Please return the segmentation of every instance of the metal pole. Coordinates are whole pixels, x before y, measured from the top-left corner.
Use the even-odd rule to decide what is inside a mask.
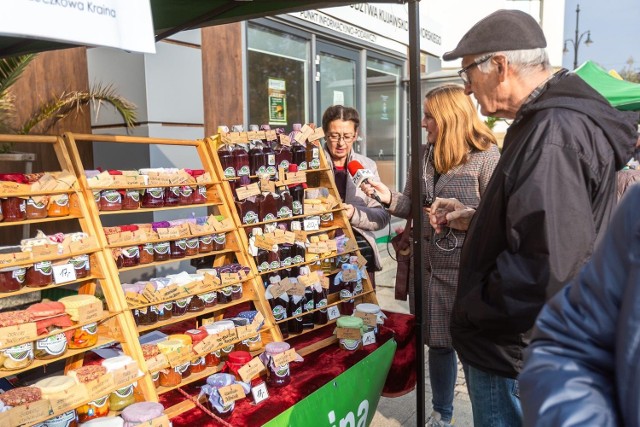
[[[576,10],[576,25],[575,29],[574,50],[574,61],[573,70],[577,69],[578,57],[579,35],[579,16],[580,10],[579,5],[578,3]]]
[[[411,149],[411,169],[412,197],[414,201],[421,201],[425,198],[422,193],[421,174],[422,169],[421,146],[422,141],[421,116],[420,56],[419,0],[410,0],[408,4],[409,30],[409,65],[410,87],[410,127]],[[425,275],[425,269],[423,255],[423,220],[424,214],[421,202],[414,202],[412,206],[413,230],[413,254],[414,290],[416,321],[416,368],[417,376],[416,399],[416,408],[417,426],[424,426],[426,421],[425,406],[425,374],[423,296],[422,288]]]

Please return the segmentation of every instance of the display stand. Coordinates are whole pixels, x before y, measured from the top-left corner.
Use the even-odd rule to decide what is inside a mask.
[[[118,268],[111,254],[112,249],[122,248],[132,245],[132,241],[109,242],[104,232],[103,219],[107,216],[121,215],[125,224],[126,215],[147,212],[169,212],[177,218],[187,218],[190,214],[189,209],[206,207],[209,214],[231,218],[233,214],[229,209],[212,162],[203,141],[181,140],[124,136],[98,135],[66,133],[64,136],[71,155],[72,162],[88,207],[88,216],[94,220],[96,230],[95,234],[103,250],[102,257],[107,258],[106,267],[107,274],[112,278],[114,293],[118,295],[123,314],[129,322],[132,340],[136,343],[133,354],[147,373],[152,374],[162,368],[161,366],[149,367],[143,359],[141,349],[138,343],[138,334],[192,319],[200,326],[208,319],[221,320],[228,309],[241,305],[251,305],[265,316],[264,324],[259,332],[264,343],[282,339],[278,329],[275,324],[268,305],[264,299],[262,289],[258,286],[254,275],[250,274],[236,282],[223,285],[242,285],[242,298],[223,304],[218,304],[210,308],[144,326],[134,326],[131,311],[148,307],[177,299],[176,296],[169,298],[160,297],[152,301],[125,300],[121,285],[120,274],[125,271],[157,267],[163,264],[175,263],[193,258],[214,257],[213,266],[219,267],[234,262],[247,266],[251,266],[251,260],[247,256],[240,233],[233,222],[223,224],[222,229],[218,228],[215,233],[226,233],[226,246],[224,250],[130,267]],[[133,210],[99,211],[93,195],[94,190],[121,189],[123,185],[103,187],[90,186],[85,176],[83,167],[77,148],[79,144],[92,142],[111,143],[115,146],[123,144],[167,145],[180,147],[185,150],[195,150],[200,160],[202,167],[211,179],[198,183],[206,188],[206,200],[205,204],[175,206],[150,209],[141,208]],[[158,401],[158,395],[203,379],[221,370],[222,364],[216,367],[207,368],[201,372],[192,374],[177,386],[153,388],[144,395],[147,400]],[[194,407],[193,403],[188,400],[166,409],[165,413],[171,417]],[[130,189],[141,189],[153,187],[168,187],[172,185],[168,183],[162,185],[140,185],[126,186]],[[180,298],[195,296],[203,291],[198,289],[181,294]],[[156,243],[164,239],[147,239],[137,240],[134,244]],[[208,291],[221,290],[221,286],[208,287]],[[192,237],[200,236],[205,233],[194,233]],[[238,339],[234,343],[242,341]]]
[[[8,242],[6,230],[10,227],[20,227],[26,224],[38,224],[62,221],[74,221],[78,223],[78,230],[88,234],[89,238],[74,243],[61,255],[57,251],[47,252],[24,252],[14,260],[4,257],[0,266],[4,269],[14,267],[27,266],[44,261],[50,261],[54,264],[65,264],[67,259],[87,254],[90,259],[91,271],[89,275],[80,279],[66,280],[62,277],[57,278],[54,283],[41,288],[25,287],[15,292],[0,294],[3,297],[18,295],[34,292],[51,290],[63,287],[81,294],[96,294],[99,287],[105,300],[105,306],[97,310],[93,315],[89,314],[71,327],[65,327],[45,335],[24,334],[11,341],[11,347],[52,336],[63,332],[97,324],[98,338],[96,345],[80,349],[69,349],[59,356],[41,360],[37,359],[22,369],[0,370],[0,378],[20,374],[62,360],[66,361],[66,371],[80,366],[86,353],[98,347],[112,343],[120,342],[125,353],[142,363],[134,322],[128,310],[122,293],[116,291],[116,286],[110,273],[109,263],[98,240],[91,237],[99,234],[90,218],[90,213],[77,178],[68,190],[48,191],[25,191],[18,186],[14,189],[9,182],[0,187],[0,197],[31,197],[68,195],[70,205],[70,212],[69,216],[50,217],[12,222],[0,221],[0,231],[4,231],[0,240],[2,245],[19,245],[20,242]],[[73,174],[74,169],[68,152],[62,138],[55,136],[34,136],[0,135],[0,143],[39,143],[52,145],[61,169]],[[60,404],[48,406],[48,410],[41,411],[42,415],[34,411],[26,411],[21,415],[28,424],[37,423],[77,407],[99,397],[90,393],[64,405]],[[138,381],[138,391],[146,398],[152,399],[155,395],[150,377],[134,375],[124,385]],[[15,415],[9,411],[2,414],[1,425],[9,425],[15,421]],[[123,386],[121,382],[101,391],[107,394]],[[5,349],[9,338],[9,332],[4,330],[1,334]],[[21,324],[20,328],[29,329],[30,324]],[[36,323],[32,323],[34,333]]]
[[[252,228],[259,227],[272,223],[283,222],[282,218],[270,221],[256,222],[249,224],[244,224],[236,206],[233,192],[230,183],[238,178],[225,178],[222,165],[217,151],[224,137],[226,143],[240,143],[247,144],[249,140],[247,132],[233,133],[223,135],[219,134],[205,139],[205,141],[219,178],[223,181],[222,192],[227,205],[231,208],[232,216],[238,229],[245,231],[240,233],[243,248],[249,248],[249,240],[248,236]],[[307,237],[323,233],[335,234],[336,230],[341,230],[349,240],[346,250],[339,253],[333,251],[330,255],[317,257],[313,260],[291,265],[291,267],[304,266],[326,258],[333,258],[339,255],[354,255],[363,260],[357,247],[354,233],[344,209],[337,204],[325,211],[333,213],[333,225],[326,227],[321,227],[317,230],[303,232]],[[336,202],[340,200],[333,175],[318,141],[306,143],[317,145],[320,161],[319,168],[306,170],[306,176],[312,179],[317,187],[325,187]],[[355,297],[355,304],[364,302],[377,304],[375,292],[366,273],[362,279],[362,292]],[[334,344],[337,340],[334,334],[330,337],[301,348],[296,348],[297,352],[302,355],[308,354],[318,349]],[[272,273],[280,271],[285,267],[260,272],[254,258],[248,254],[249,261],[254,275],[263,278]],[[328,294],[327,309],[339,307],[343,302],[350,300],[340,298],[339,292],[336,291]],[[326,325],[315,325],[313,329],[305,329],[301,334],[291,334],[284,340],[287,341],[321,328],[333,328],[337,319],[333,318]],[[305,211],[305,215],[300,215],[288,217],[283,220],[302,220],[312,215]],[[303,316],[309,312],[275,321],[278,327],[293,318]],[[340,270],[334,269],[328,274],[329,282],[333,283],[334,277]],[[258,131],[255,136],[259,139],[262,137]],[[251,180],[257,180],[257,176],[250,176]],[[335,290],[335,286],[329,286],[330,290]],[[316,308],[310,311],[312,313],[320,309]],[[350,315],[353,313],[339,313],[343,315]],[[261,290],[264,294],[264,285]]]

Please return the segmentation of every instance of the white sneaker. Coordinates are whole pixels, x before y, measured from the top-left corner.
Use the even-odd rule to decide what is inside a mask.
[[[449,427],[453,426],[454,422],[452,418],[451,422],[446,422],[441,419],[441,415],[438,411],[433,411],[431,415],[427,421],[425,425],[425,427]]]

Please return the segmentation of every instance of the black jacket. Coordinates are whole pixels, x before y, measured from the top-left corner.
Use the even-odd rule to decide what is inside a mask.
[[[596,239],[605,229],[616,201],[616,170],[621,169],[630,158],[636,139],[637,113],[620,112],[612,108],[607,101],[576,75],[562,70],[550,80],[541,95],[523,106],[506,134],[502,156],[470,226],[461,256],[459,282],[451,328],[454,346],[462,360],[479,369],[514,379],[522,368],[523,353],[536,317],[545,302],[576,274],[592,252]]]

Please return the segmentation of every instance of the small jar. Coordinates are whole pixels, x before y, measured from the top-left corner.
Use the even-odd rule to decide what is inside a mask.
[[[163,415],[164,408],[162,404],[153,402],[138,402],[125,409],[120,415],[124,421],[124,425],[129,427],[136,426],[153,425],[152,420]]]
[[[337,328],[345,328],[358,329],[362,334],[363,326],[363,319],[358,317],[346,316],[342,316],[337,319]],[[362,338],[356,340],[340,338],[339,342],[340,348],[345,350],[352,351],[358,350],[362,348]]]
[[[34,359],[33,342],[28,342],[0,350],[0,371],[11,371],[25,368],[32,364]]]
[[[77,413],[78,421],[84,423],[90,420],[98,418],[107,416],[109,412],[110,408],[109,403],[109,395],[106,395],[81,406],[76,409]]]
[[[133,315],[137,325],[145,326],[150,325],[157,323],[157,313],[150,309],[150,307],[140,307],[133,310]]]
[[[215,415],[221,418],[228,418],[233,413],[235,406],[235,402],[232,402],[225,405],[222,400],[218,391],[218,388],[235,383],[234,375],[222,373],[217,373],[210,376],[206,379],[207,384],[203,386],[201,393],[207,397],[207,406]]]
[[[218,303],[220,304],[224,304],[228,303],[232,301],[233,290],[233,286],[226,286],[218,291]]]
[[[119,269],[123,268],[123,259],[122,250],[119,248],[113,248],[112,251],[112,255],[117,268]]]
[[[228,368],[230,373],[234,375],[237,381],[243,381],[238,371],[240,368],[248,363],[252,360],[251,354],[247,351],[234,351],[229,354],[226,364]]]
[[[44,424],[47,427],[78,427],[77,420],[76,409],[71,410],[57,416],[51,418],[45,421]]]
[[[19,267],[11,267],[0,269],[0,293],[5,293],[18,291],[24,286],[26,278],[26,273],[27,269],[24,267],[17,266]]]
[[[26,219],[37,219],[46,218],[48,215],[47,203],[47,199],[45,198],[39,201],[29,198],[26,203]]]
[[[42,261],[34,264],[31,267],[27,268],[26,277],[26,286],[35,288],[42,287],[52,284],[53,280],[52,271],[52,261]]]
[[[165,192],[164,199],[164,206],[175,206],[179,205],[180,201],[180,187],[168,187]]]
[[[122,209],[122,195],[118,190],[110,189],[100,191],[100,211],[118,211]]]
[[[18,197],[10,197],[1,199],[1,205],[4,219],[4,222],[8,222],[21,221],[26,219],[26,200],[22,198]]]
[[[146,189],[142,198],[141,205],[142,208],[159,208],[164,206],[164,201],[165,189],[162,187],[155,187],[153,188],[148,188]]]
[[[267,385],[274,387],[282,387],[287,385],[291,382],[289,363],[281,366],[276,366],[274,362],[274,356],[285,352],[290,349],[290,345],[285,342],[271,342],[266,344],[265,349],[264,356],[262,356],[263,360],[267,366]]]
[[[217,367],[220,363],[220,351],[218,350],[219,351],[214,351],[210,353],[205,356],[205,363],[206,367]]]
[[[181,186],[180,189],[179,201],[179,205],[188,205],[192,204],[193,198],[194,190],[192,187],[188,186]]]
[[[71,340],[69,342],[69,349],[80,349],[90,347],[96,345],[98,340],[98,323],[92,323],[83,326],[74,330]]]
[[[63,355],[67,350],[68,344],[66,336],[64,332],[61,332],[56,334],[52,335],[36,340],[35,345],[35,358],[41,360],[46,360],[56,358]]]
[[[186,239],[186,243],[185,256],[193,256],[198,255],[199,251],[199,241],[198,237],[194,237]]]
[[[166,302],[152,307],[153,308],[157,311],[158,321],[163,321],[171,319],[173,316],[172,314],[173,302]]]
[[[155,388],[157,389],[161,384],[160,383],[160,371],[151,373],[151,378]]]
[[[363,326],[363,332],[365,333],[373,331],[375,335],[378,335],[379,330],[378,325],[383,324],[386,317],[378,305],[369,303],[361,303],[356,305],[355,312],[358,312],[366,314],[372,314],[376,316],[376,326],[373,326],[365,324]]]
[[[173,302],[172,312],[172,316],[175,317],[183,316],[186,313],[189,302],[189,298],[182,298],[184,299],[179,299]]]
[[[226,245],[226,234],[224,233],[220,233],[218,234],[214,234],[213,237],[213,250],[216,251],[221,251],[225,249]]]
[[[163,261],[169,260],[171,258],[170,249],[170,242],[159,242],[154,244],[154,262]]]
[[[231,296],[231,300],[238,300],[242,298],[243,296],[243,289],[242,284],[238,284],[231,286],[232,290]]]
[[[112,411],[119,411],[134,403],[135,403],[134,389],[137,384],[136,382],[115,390],[109,396],[109,406]],[[102,361],[102,366],[106,368],[108,372],[113,372],[124,368],[134,361],[130,356],[124,356],[119,356],[106,359]]]
[[[132,247],[122,248],[123,261],[123,265],[122,263],[123,268],[137,266],[140,262],[140,251],[138,246],[133,246]]]
[[[94,190],[96,191],[92,191],[93,198],[95,203],[98,210],[99,212],[100,210],[100,196],[101,192],[98,190]]]
[[[186,330],[185,334],[190,336],[193,347],[200,342],[209,335],[207,333],[205,330],[195,329],[190,330]],[[199,356],[191,360],[190,370],[192,374],[202,372],[207,368],[204,356]]]
[[[62,194],[51,197],[53,199],[49,201],[48,210],[48,217],[61,217],[68,216],[70,212],[70,208],[69,197],[67,194]]]
[[[221,332],[225,330],[231,330],[235,329],[235,323],[231,320],[220,320],[209,325],[205,326],[208,334],[213,335],[217,333]],[[221,348],[220,351],[220,361],[227,361],[230,353],[236,350],[236,344],[231,344]]]
[[[124,189],[124,195],[122,199],[122,210],[134,210],[140,208],[140,191],[136,189]]]
[[[217,303],[217,292],[213,291],[211,292],[210,292],[198,295],[198,296],[204,303],[204,308],[209,308],[214,307]]]
[[[183,239],[174,240],[170,242],[170,259],[177,259],[184,258],[186,254],[186,239],[182,238]]]
[[[202,204],[207,203],[207,190],[206,186],[202,185],[198,185],[192,195],[192,199],[191,203],[194,204]]]
[[[172,387],[176,386],[180,384],[182,380],[182,374],[174,368],[169,368],[159,371],[159,382],[160,386],[165,387]]]
[[[139,246],[139,264],[143,265],[148,264],[154,262],[154,243],[146,243]]]
[[[193,296],[188,298],[189,302],[187,308],[187,312],[199,312],[204,310],[205,306],[204,301],[198,296]]]
[[[73,265],[77,279],[84,278],[90,275],[91,272],[90,267],[90,260],[88,254],[84,254],[73,257],[69,259],[69,263]]]
[[[214,250],[213,235],[209,235],[205,236],[200,236],[199,239],[199,253],[206,253],[210,252]]]

